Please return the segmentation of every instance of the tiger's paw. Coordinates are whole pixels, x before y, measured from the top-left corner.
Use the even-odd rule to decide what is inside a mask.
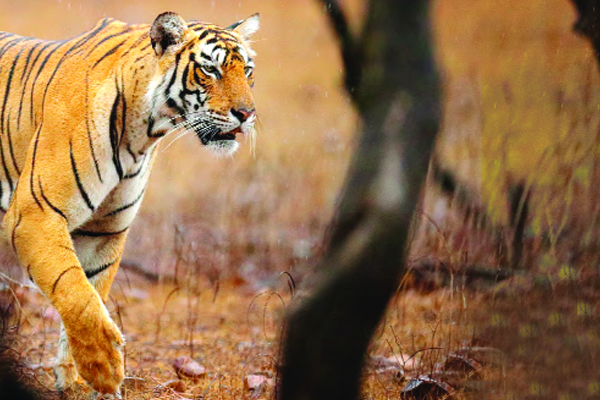
[[[56,379],[55,384],[55,388],[61,393],[66,392],[70,392],[74,390],[78,390],[81,386],[86,386],[85,382],[80,378],[74,363],[58,363],[54,366],[53,371]]]
[[[78,379],[78,380],[67,387],[63,387],[59,388],[58,385],[55,385],[59,393],[59,398],[62,400],[76,400],[89,399],[93,394],[93,390],[82,379]]]
[[[119,391],[115,392],[117,393],[111,394],[104,394],[104,395],[97,392],[93,393],[91,397],[91,400],[122,400],[122,397]]]
[[[99,394],[118,394],[120,385],[124,376],[124,369],[123,356],[121,351],[124,341],[120,332],[114,322],[109,319],[98,318],[87,330],[79,329],[77,335],[70,335],[68,331],[70,349],[76,364],[79,375]]]

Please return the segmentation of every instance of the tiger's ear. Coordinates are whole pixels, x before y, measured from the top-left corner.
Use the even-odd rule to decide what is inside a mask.
[[[180,45],[183,41],[185,32],[187,28],[187,25],[185,21],[179,14],[172,12],[165,12],[157,16],[150,29],[149,33],[153,49],[160,58],[170,47]]]
[[[260,13],[256,13],[243,20],[237,22],[228,27],[227,29],[232,30],[236,32],[241,35],[244,40],[247,40],[259,29],[260,25],[259,21],[260,19]]]

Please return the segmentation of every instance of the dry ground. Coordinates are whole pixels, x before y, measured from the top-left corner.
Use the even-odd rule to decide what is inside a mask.
[[[168,399],[191,398],[197,399],[272,398],[279,360],[279,343],[283,316],[292,299],[286,282],[282,280],[279,286],[267,291],[253,292],[232,282],[222,284],[218,291],[206,279],[188,281],[185,287],[168,284],[149,284],[133,276],[118,279],[109,307],[126,337],[126,377],[123,394],[128,399]],[[457,350],[470,343],[476,332],[467,317],[478,296],[471,294],[454,295],[449,291],[438,291],[428,294],[409,291],[398,297],[380,330],[370,352],[374,358],[365,377],[365,399],[398,398],[407,378],[439,371],[450,349]],[[59,332],[59,321],[56,313],[35,290],[22,288],[16,292],[22,307],[20,335],[25,339],[18,347],[22,357],[35,369],[35,375],[42,385],[51,388],[53,383],[52,364]],[[206,368],[206,374],[196,379],[182,377],[180,381],[172,364],[177,357],[189,356]],[[252,390],[245,381],[253,375],[265,376],[269,381],[264,388]],[[501,370],[496,365],[476,373],[485,373],[501,381]],[[406,370],[406,378],[400,374],[400,364]]]

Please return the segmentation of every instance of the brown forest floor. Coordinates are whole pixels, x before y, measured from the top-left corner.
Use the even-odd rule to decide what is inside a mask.
[[[550,288],[539,285],[533,290],[517,278],[501,283],[491,294],[462,289],[458,286],[430,291],[406,289],[395,297],[371,344],[363,385],[363,399],[398,399],[410,380],[424,375],[451,385],[453,399],[594,399],[600,394],[599,376],[597,364],[600,359],[600,340],[597,308],[600,303],[599,278],[594,278],[586,282],[578,278],[562,280]],[[125,336],[126,378],[123,387],[124,399],[270,399],[274,397],[283,316],[293,300],[286,277],[269,289],[254,290],[238,281],[222,282],[218,287],[201,277],[188,277],[182,285],[149,283],[127,271],[118,277],[108,307]],[[21,309],[13,309],[21,322],[17,338],[11,345],[42,386],[53,392],[52,362],[56,352],[59,329],[58,315],[36,289],[23,287],[15,290]],[[173,364],[179,357],[188,357],[202,366],[206,372],[195,378],[178,377]],[[443,399],[443,394],[426,398]],[[81,393],[69,398],[83,398]]]
[[[186,283],[186,288],[172,284],[150,284],[130,274],[122,274],[110,299],[109,308],[124,333],[126,340],[126,378],[123,391],[125,399],[201,399],[272,398],[276,379],[282,318],[292,299],[286,281],[281,281],[281,288],[256,292],[232,282],[221,284],[218,289],[201,279]],[[438,371],[449,353],[470,344],[476,332],[467,316],[478,303],[478,295],[469,294],[453,295],[447,290],[439,290],[428,294],[408,291],[397,297],[380,328],[370,350],[371,360],[365,376],[365,398],[374,399],[398,398],[408,378]],[[35,371],[35,375],[42,385],[51,389],[54,381],[51,365],[56,351],[60,323],[56,313],[35,289],[21,288],[17,292],[21,306],[20,340],[14,346],[21,356]],[[189,356],[206,369],[206,374],[196,379],[185,378],[179,379],[172,364],[175,358]],[[501,378],[499,363],[476,372],[497,381]],[[266,385],[253,389],[252,378],[257,375],[266,380]],[[401,365],[406,375],[401,375]]]

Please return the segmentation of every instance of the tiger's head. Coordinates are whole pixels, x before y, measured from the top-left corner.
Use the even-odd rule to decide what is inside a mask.
[[[259,29],[259,15],[255,14],[226,28],[195,22],[186,23],[178,14],[167,12],[157,17],[150,29],[149,35],[157,60],[157,69],[147,91],[147,100],[149,107],[149,135],[157,137],[178,129],[195,133],[204,145],[217,154],[232,154],[239,146],[236,139],[238,133],[247,134],[251,132],[256,118],[255,106],[251,88],[254,82],[254,52],[249,48],[248,39]]]

